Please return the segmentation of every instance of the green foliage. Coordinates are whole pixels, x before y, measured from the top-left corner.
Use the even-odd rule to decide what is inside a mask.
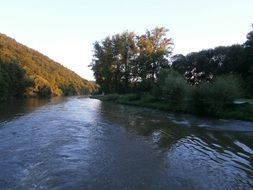
[[[237,105],[232,107],[228,109],[221,113],[220,117],[230,119],[237,119],[253,121],[253,105],[248,103],[245,104],[239,105]]]
[[[141,95],[140,100],[141,102],[145,103],[149,102],[153,102],[156,101],[155,97],[148,93],[145,93]]]
[[[39,96],[48,97],[52,95],[55,96],[66,95],[87,94],[91,93],[97,89],[96,85],[88,81],[81,78],[77,74],[36,51],[29,48],[2,34],[0,34],[0,62],[8,64],[11,63],[15,63],[21,67],[26,71],[27,76],[30,80],[25,82],[32,83],[34,80],[34,85],[28,88],[27,88],[25,92],[26,96]],[[24,84],[16,83],[12,77],[7,80],[13,81],[11,89],[15,90],[16,94],[20,94]],[[2,94],[7,92],[4,92],[7,87],[4,87],[3,81],[3,76],[1,74],[0,81]],[[14,73],[14,75],[21,75],[17,78],[23,77],[21,76],[25,73],[19,72],[18,73]],[[13,68],[13,69],[12,73],[17,69]]]
[[[188,82],[193,85],[197,85],[203,82],[211,81],[213,77],[225,74],[233,74],[240,75],[243,80],[243,85],[250,95],[253,96],[252,74],[253,52],[253,31],[250,31],[247,35],[247,41],[242,45],[235,45],[224,47],[223,46],[212,49],[202,50],[198,52],[189,53],[185,56],[181,55],[176,55],[172,57],[172,68],[180,73],[184,75]]]
[[[185,87],[184,82],[180,77],[173,76],[163,79],[158,79],[164,68],[171,68],[183,75],[189,84],[194,85],[198,85],[202,83],[209,82],[219,75],[230,74],[240,75],[243,80],[242,84],[251,96],[253,95],[252,74],[253,52],[253,31],[249,32],[247,36],[247,40],[244,45],[221,46],[213,49],[202,50],[198,52],[190,53],[186,55],[176,55],[171,58],[172,63],[170,67],[168,57],[170,54],[173,46],[171,39],[166,38],[167,29],[163,28],[155,28],[154,30],[148,31],[144,34],[139,36],[133,33],[126,32],[122,34],[118,34],[107,38],[101,42],[94,43],[94,58],[91,65],[97,82],[100,85],[102,92],[109,93],[150,92],[158,98],[160,97],[172,100],[174,99],[172,93],[176,94],[177,90],[183,92]],[[157,80],[163,81],[167,83],[162,89],[161,84],[157,83]],[[179,93],[178,100],[183,96]],[[173,81],[174,77],[178,80]]]
[[[252,96],[253,94],[253,66],[252,66],[249,71],[249,74],[246,79],[246,86],[245,84],[248,94],[249,92]]]
[[[186,92],[188,86],[186,80],[180,74],[175,71],[171,70],[163,70],[159,76],[158,84],[161,90],[161,95],[164,99],[168,101],[177,103],[184,100],[184,99]]]
[[[139,99],[139,96],[136,94],[124,94],[126,95],[121,95],[120,97],[121,101],[128,101],[126,102],[130,101],[134,101]]]
[[[198,52],[189,53],[185,56],[181,55],[177,55],[173,56],[172,61],[172,68],[183,74],[189,83],[193,85],[197,85],[202,82],[211,81],[213,77],[217,75],[233,73],[236,74],[245,75],[246,72],[247,74],[248,66],[245,61],[245,51],[242,45],[234,45],[226,47],[221,46],[213,49],[202,50]]]
[[[99,96],[99,99],[113,101],[113,102],[153,108],[169,111],[193,113],[198,115],[215,117],[253,120],[253,106],[250,104],[237,106],[234,102],[236,99],[241,98],[247,94],[244,90],[246,90],[250,93],[249,97],[253,95],[253,59],[252,42],[253,36],[252,30],[247,36],[247,42],[243,45],[234,45],[226,47],[219,47],[212,49],[204,50],[186,55],[177,55],[171,58],[173,64],[169,67],[166,58],[170,51],[171,43],[164,38],[165,30],[157,29],[140,36],[131,35],[132,43],[131,56],[128,60],[128,48],[125,37],[130,37],[127,33],[110,38],[106,38],[102,43],[96,43],[94,47],[95,51],[94,59],[91,65],[97,80],[103,91],[107,93],[116,92],[120,93],[125,92],[133,92],[137,94],[110,94],[103,96]],[[158,44],[164,48],[158,49],[154,46],[156,39],[162,39],[163,43]],[[158,34],[158,37],[154,33]]]
[[[50,97],[52,95],[52,91],[50,87],[48,85],[44,85],[41,87],[39,87],[38,92],[37,94],[41,97]]]
[[[6,63],[0,62],[0,101],[6,100],[6,99],[14,97],[19,97],[24,95],[25,89],[33,84],[30,80],[26,78],[25,70],[21,68],[18,64],[14,63]]]
[[[240,80],[237,76],[233,75],[224,75],[218,77],[213,81],[209,83],[205,83],[198,86],[193,87],[189,95],[189,102],[188,109],[192,112],[199,115],[217,116],[222,114],[223,111],[227,108],[232,105],[234,100],[240,97],[242,90],[240,86]]]
[[[121,34],[117,34],[111,37],[106,37],[103,41],[94,43],[94,58],[91,65],[97,83],[100,85],[102,92],[109,93],[128,93],[132,91],[150,91],[153,83],[154,83],[160,68],[168,67],[168,60],[167,58],[171,52],[172,44],[172,40],[167,38],[166,37],[167,28],[155,28],[154,30],[145,32],[147,33],[140,36],[138,36],[132,32],[125,32]]]

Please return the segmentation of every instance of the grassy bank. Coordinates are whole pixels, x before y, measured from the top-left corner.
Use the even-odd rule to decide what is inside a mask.
[[[130,105],[143,107],[156,109],[164,111],[176,112],[181,113],[189,113],[201,116],[218,118],[221,119],[231,119],[242,120],[253,121],[253,105],[248,103],[242,104],[234,104],[230,106],[221,112],[220,113],[210,114],[210,115],[205,113],[205,114],[194,113],[192,108],[189,108],[190,103],[188,102],[191,100],[184,100],[184,102],[180,104],[176,102],[166,100],[162,99],[157,99],[154,97],[148,94],[141,95],[135,94],[127,94],[123,95],[117,94],[109,94],[107,95],[95,95],[91,96],[91,98],[100,99],[98,100],[107,101],[114,102],[114,103]]]

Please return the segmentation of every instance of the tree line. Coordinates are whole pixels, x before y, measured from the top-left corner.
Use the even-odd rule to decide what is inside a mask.
[[[172,56],[173,43],[172,39],[167,37],[168,29],[163,28],[156,28],[139,36],[132,32],[126,32],[107,37],[100,42],[95,42],[93,59],[91,65],[96,81],[100,86],[102,91],[106,93],[125,93],[135,91],[141,91],[150,90],[151,86],[156,83],[158,74],[164,69],[172,69],[182,74],[191,85],[197,85],[205,81],[211,81],[214,77],[225,74],[236,74],[243,78],[244,85],[251,96],[253,93],[253,80],[251,80],[253,76],[253,44],[253,30],[247,34],[247,41],[242,45],[222,46],[197,52],[190,53],[185,56],[181,54]]]
[[[238,44],[230,46],[222,46],[197,52],[193,52],[186,55],[179,54],[172,56],[173,43],[172,39],[167,37],[168,30],[164,28],[156,28],[139,36],[132,32],[127,32],[110,36],[99,42],[94,42],[94,58],[91,65],[96,80],[100,88],[100,93],[111,94],[116,93],[121,94],[134,93],[134,96],[126,96],[132,100],[143,99],[143,101],[164,102],[175,111],[188,112],[207,115],[219,115],[228,109],[232,110],[234,105],[233,102],[236,98],[253,97],[253,30],[247,34],[247,41],[243,44]],[[253,109],[241,113],[253,113]],[[115,100],[118,96],[110,96]]]

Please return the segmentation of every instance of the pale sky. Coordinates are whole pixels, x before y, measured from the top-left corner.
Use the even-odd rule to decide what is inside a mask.
[[[170,37],[174,40],[175,46],[173,54],[181,53],[185,54],[203,49],[211,48],[222,45],[229,45],[245,42],[247,33],[251,30],[251,25],[253,22],[253,0],[103,0],[29,0],[0,0],[0,33],[3,33],[15,39],[19,42],[44,54],[74,71],[81,76],[89,80],[93,80],[93,74],[88,66],[92,59],[93,42],[103,40],[106,36],[127,31],[133,31],[139,34],[143,34],[147,29],[150,30],[158,26],[162,26],[169,29],[168,37]]]

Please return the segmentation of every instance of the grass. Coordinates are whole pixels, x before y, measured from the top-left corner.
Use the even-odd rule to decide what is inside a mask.
[[[93,98],[98,99],[104,101],[109,101],[120,104],[130,105],[149,108],[165,111],[184,113],[191,113],[187,107],[188,106],[182,105],[178,105],[177,103],[163,100],[164,99],[157,99],[152,96],[148,94],[139,95],[137,94],[123,94],[125,95],[117,94],[110,94],[106,95],[94,95],[90,97]],[[245,103],[243,104],[239,104],[231,105],[231,107],[226,109],[220,114],[214,117],[217,117],[215,118],[243,120],[252,121],[253,121],[253,105],[249,103]],[[208,115],[203,115],[209,117],[211,117]]]
[[[253,121],[253,105],[248,103],[244,103],[246,104],[236,105],[230,109],[227,110],[222,113],[221,116],[222,118],[231,119],[238,119],[242,120]]]

